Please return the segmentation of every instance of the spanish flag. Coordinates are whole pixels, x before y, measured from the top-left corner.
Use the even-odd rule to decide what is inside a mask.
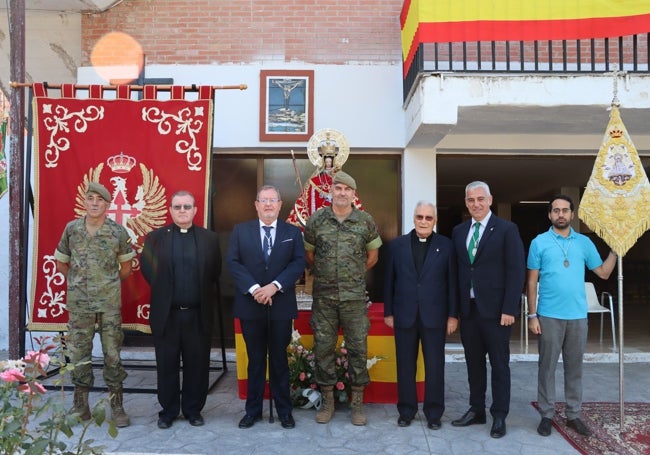
[[[606,242],[615,253],[622,258],[650,226],[650,185],[636,149],[621,119],[618,106],[614,104],[611,109],[610,119],[588,183],[579,207],[578,216],[587,226]]]
[[[404,65],[404,69],[409,68],[420,43],[433,43],[491,41],[567,40],[627,36],[650,31],[650,2],[646,0],[548,0],[542,1],[520,0],[405,0],[400,17]]]

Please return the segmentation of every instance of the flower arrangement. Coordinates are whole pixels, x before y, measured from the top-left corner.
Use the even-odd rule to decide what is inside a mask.
[[[93,447],[91,441],[84,441],[86,432],[92,422],[101,427],[105,419],[105,410],[103,405],[98,404],[92,411],[93,418],[84,424],[79,438],[73,452],[67,450],[68,446],[62,435],[68,438],[73,437],[73,427],[80,422],[79,416],[67,413],[64,407],[65,397],[62,379],[56,380],[61,386],[60,401],[52,398],[45,398],[47,390],[39,380],[46,377],[49,365],[56,365],[63,374],[74,366],[67,366],[55,356],[56,347],[50,336],[36,338],[39,351],[29,351],[21,360],[9,360],[0,362],[0,453],[7,454],[39,455],[46,454],[88,454],[103,453],[101,447]],[[113,423],[109,423],[109,434],[113,437],[117,436],[117,430]]]
[[[287,349],[289,368],[290,394],[293,406],[307,408],[314,406],[316,408],[320,407],[320,393],[314,376],[315,368],[315,356],[311,349],[306,348],[300,341],[302,335],[295,329],[292,334],[292,339]],[[334,388],[334,395],[337,402],[345,403],[349,401],[351,389],[348,354],[344,339],[336,350],[336,369],[337,381]],[[375,356],[366,361],[368,370],[384,357]]]

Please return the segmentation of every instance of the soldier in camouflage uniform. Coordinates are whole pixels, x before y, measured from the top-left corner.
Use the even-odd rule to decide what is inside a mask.
[[[311,325],[313,330],[316,367],[315,375],[323,396],[323,403],[315,418],[318,423],[328,423],[334,412],[333,388],[336,383],[335,352],[339,326],[342,327],[350,365],[352,424],[357,425],[366,425],[366,418],[363,406],[363,390],[370,380],[367,368],[367,337],[370,324],[367,316],[365,272],[374,266],[378,259],[378,249],[382,243],[375,223],[371,215],[354,207],[352,203],[356,195],[356,183],[352,177],[340,170],[334,175],[332,188],[333,200],[331,206],[321,208],[308,219],[304,234],[307,263],[314,268],[313,300]]]
[[[113,420],[118,427],[129,426],[129,419],[123,408],[122,384],[127,375],[121,363],[120,354],[123,337],[121,313],[121,281],[131,274],[131,259],[136,255],[130,244],[130,238],[125,228],[107,217],[105,212],[110,205],[111,197],[107,189],[99,183],[90,182],[85,197],[86,215],[67,224],[54,255],[57,262],[57,269],[67,278],[67,309],[69,314],[68,331],[68,344],[71,361],[74,366],[71,375],[75,386],[74,405],[70,412],[78,414],[83,421],[91,418],[88,402],[88,393],[94,382],[91,361],[93,339],[96,326],[100,334],[104,358],[104,379],[108,387]]]

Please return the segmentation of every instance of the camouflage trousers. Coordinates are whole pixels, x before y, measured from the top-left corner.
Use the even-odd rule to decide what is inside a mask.
[[[74,367],[71,374],[72,382],[75,386],[84,387],[93,387],[94,379],[91,363],[92,359],[93,339],[96,330],[99,333],[102,347],[104,362],[103,375],[106,385],[110,387],[119,387],[127,376],[121,361],[120,354],[124,336],[122,328],[121,313],[79,313],[73,312],[69,314],[67,345],[71,362]]]
[[[367,339],[370,323],[367,314],[367,306],[364,300],[345,301],[323,298],[314,298],[312,306],[311,325],[314,337],[314,343],[313,352],[316,360],[315,377],[317,384],[326,386],[335,385],[337,381],[336,364],[336,349],[339,327],[342,327],[348,358],[349,366],[350,384],[356,386],[366,386],[370,381],[367,366]]]

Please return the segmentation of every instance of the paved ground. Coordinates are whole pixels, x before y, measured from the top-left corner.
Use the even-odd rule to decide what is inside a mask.
[[[512,394],[511,413],[507,420],[508,434],[498,441],[489,437],[490,423],[463,428],[452,427],[450,421],[466,412],[468,396],[465,364],[461,361],[452,361],[446,364],[446,408],[442,429],[435,431],[426,429],[426,422],[420,415],[409,428],[400,428],[396,426],[397,412],[394,405],[366,404],[369,423],[364,427],[352,426],[348,409],[338,408],[332,421],[326,425],[314,423],[314,410],[295,410],[296,429],[283,430],[277,420],[274,424],[268,424],[268,409],[264,409],[264,420],[247,430],[238,429],[237,424],[243,414],[244,402],[238,398],[235,363],[228,363],[228,372],[210,393],[204,413],[205,427],[193,427],[180,418],[170,429],[161,430],[156,427],[158,405],[154,394],[130,393],[125,395],[125,408],[131,418],[132,426],[120,430],[116,439],[109,438],[104,427],[91,429],[88,436],[102,443],[109,454],[265,454],[308,453],[345,455],[352,454],[533,454],[573,454],[578,453],[554,430],[550,437],[543,438],[536,433],[539,416],[529,402],[536,400],[536,361],[512,361]],[[619,401],[619,365],[615,363],[586,363],[584,401]],[[625,401],[650,401],[650,390],[647,379],[650,363],[633,360],[625,365]],[[155,376],[152,370],[132,370],[125,387],[155,388]],[[92,392],[91,402],[107,395],[100,392]],[[562,384],[562,367],[558,371],[558,387]],[[235,358],[230,352],[228,358]]]

